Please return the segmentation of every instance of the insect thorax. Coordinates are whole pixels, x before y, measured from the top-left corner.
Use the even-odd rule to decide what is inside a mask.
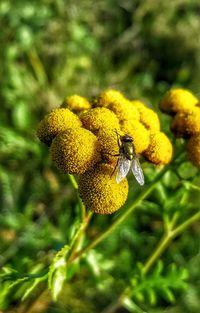
[[[133,143],[131,142],[122,142],[122,144],[120,148],[120,154],[121,154],[129,160],[132,160],[133,159],[135,154],[134,149]]]

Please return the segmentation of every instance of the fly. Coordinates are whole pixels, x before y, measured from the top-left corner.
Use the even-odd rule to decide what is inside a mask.
[[[117,132],[119,150],[118,159],[116,167],[116,182],[119,183],[126,177],[130,169],[131,169],[135,178],[140,185],[144,185],[144,177],[142,169],[140,165],[139,160],[135,151],[135,148],[133,142],[133,138],[130,136],[126,134],[120,137],[118,133]]]

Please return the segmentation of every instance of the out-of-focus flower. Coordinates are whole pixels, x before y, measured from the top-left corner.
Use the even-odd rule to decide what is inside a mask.
[[[150,141],[149,136],[149,132],[139,121],[135,120],[129,120],[131,121],[126,121],[122,123],[121,124],[121,130],[125,133],[129,135],[133,138],[133,141],[136,153],[142,154],[140,153],[142,153],[146,150],[148,146]]]
[[[61,107],[66,108],[67,108],[72,111],[76,113],[78,113],[91,108],[91,105],[89,101],[85,98],[81,96],[77,95],[70,95],[72,96],[68,96],[64,101]]]
[[[63,173],[78,174],[82,174],[100,160],[99,145],[98,141],[95,135],[88,130],[81,128],[69,128],[65,132],[58,135],[56,137],[53,141],[51,147],[51,153],[52,159],[54,163]]]
[[[162,132],[155,132],[150,134],[150,143],[147,149],[143,154],[145,157],[146,158],[151,162],[158,165],[167,164],[171,161],[173,153],[173,150],[172,145],[170,141],[166,135]]]
[[[122,93],[114,89],[108,89],[104,91],[100,93],[100,94],[94,102],[94,106],[101,107],[106,107],[110,104],[115,103],[119,103],[124,100],[124,97]]]
[[[82,121],[83,127],[95,133],[98,133],[99,129],[102,128],[107,128],[120,129],[119,121],[115,114],[113,112],[106,108],[94,108],[85,112],[80,115],[80,120]]]
[[[178,112],[187,113],[191,111],[195,106],[198,102],[198,99],[189,91],[185,89],[178,88],[174,88],[174,89],[169,90],[164,97],[160,102],[160,109],[164,112],[171,114]]]
[[[132,100],[132,105],[136,107],[138,110],[140,114],[140,121],[148,130],[153,131],[155,132],[160,131],[160,123],[159,118],[156,112],[146,106],[145,105],[143,102],[136,100]]]
[[[69,128],[74,127],[81,127],[81,122],[77,116],[74,113],[67,109],[63,108],[59,108],[54,110],[45,116],[44,118],[39,124],[37,131],[37,135],[40,140],[49,146],[56,135],[63,132]]]
[[[113,167],[103,164],[86,172],[80,176],[78,184],[79,188],[79,192],[85,206],[92,211],[102,214],[110,214],[120,209],[125,202],[127,198],[128,192],[128,184],[127,179],[123,179],[118,185],[116,182],[115,175],[113,175]]]
[[[174,133],[176,137],[181,137],[186,138],[191,136],[192,135],[200,132],[200,109],[199,107],[195,107],[190,113],[177,113],[174,118],[171,125],[171,129],[173,133]]]
[[[187,151],[188,157],[193,164],[198,167],[200,167],[200,133],[194,135],[188,140],[187,147]]]

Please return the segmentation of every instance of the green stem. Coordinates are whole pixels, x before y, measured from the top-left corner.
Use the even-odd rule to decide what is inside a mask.
[[[164,251],[167,248],[171,241],[173,239],[178,235],[181,233],[194,222],[200,218],[200,212],[198,212],[184,222],[172,230],[169,229],[163,236],[159,242],[157,246],[145,264],[143,268],[143,273],[145,274],[149,271],[152,266]]]
[[[78,249],[80,244],[80,242],[83,236],[85,231],[88,226],[93,215],[93,212],[89,211],[88,215],[86,216],[85,217],[83,221],[80,225],[79,229],[78,229],[76,234],[73,239],[73,243],[71,245],[70,250],[71,248],[70,257],[68,258],[68,262],[72,262],[71,261],[74,257],[74,256]]]
[[[156,177],[154,181],[136,198],[128,209],[120,216],[104,231],[100,234],[90,243],[84,248],[76,254],[75,253],[74,259],[81,257],[82,255],[97,245],[112,233],[136,208],[140,203],[140,202],[148,196],[156,186],[158,183],[160,179],[169,168],[170,167],[166,167],[162,169]]]
[[[70,174],[68,174],[68,177],[72,185],[75,189],[76,190],[78,190],[78,185],[74,176]]]
[[[153,265],[169,245],[172,240],[186,229],[193,223],[199,219],[200,219],[200,211],[199,211],[191,217],[178,226],[176,228],[172,229],[177,219],[178,215],[175,214],[174,217],[171,222],[170,226],[163,236],[159,242],[157,246],[149,258],[146,262],[143,267],[143,274],[147,274]],[[109,313],[113,313],[115,312],[115,308],[120,308],[123,304],[123,300],[125,295],[129,295],[132,291],[127,287],[121,294],[117,300],[117,301],[112,304],[108,307],[109,310],[103,312]]]
[[[78,194],[78,185],[76,180],[74,176],[75,175],[68,174],[68,177],[71,183],[72,187],[76,190],[79,204],[79,206],[81,213],[81,220],[83,221],[86,215],[86,212],[85,207]]]

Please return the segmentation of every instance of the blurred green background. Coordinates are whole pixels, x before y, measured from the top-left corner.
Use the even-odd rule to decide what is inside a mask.
[[[40,144],[35,134],[38,123],[45,113],[58,106],[65,96],[75,93],[91,98],[107,87],[120,89],[127,97],[143,99],[157,111],[157,103],[166,90],[173,86],[189,87],[198,97],[200,76],[200,2],[196,0],[176,0],[172,1],[154,0],[104,0],[100,1],[90,0],[30,0],[0,1],[0,152],[0,236],[1,240],[0,253],[0,267],[7,266],[14,268],[23,276],[27,273],[40,271],[49,264],[55,250],[59,250],[69,239],[78,212],[76,195],[66,176],[61,174],[52,166],[47,148]],[[136,213],[116,232],[108,239],[97,247],[87,258],[82,261],[81,267],[63,292],[63,297],[57,304],[53,303],[48,292],[40,289],[35,290],[29,300],[20,303],[20,289],[6,297],[4,286],[0,287],[0,308],[6,312],[55,312],[87,313],[100,312],[113,301],[127,285],[131,273],[137,261],[144,261],[155,245],[162,231],[159,214],[164,200],[152,195],[151,201],[155,203],[152,210]],[[198,313],[200,305],[200,231],[196,225],[175,241],[164,256],[165,264],[173,262],[187,268],[190,274],[188,289],[176,297],[178,302],[174,305],[162,300],[153,308],[149,305],[144,306],[145,310],[152,313],[160,312],[173,313]],[[111,217],[103,216],[95,216],[88,232],[90,238],[110,224]],[[169,119],[160,114],[163,129],[169,131]],[[120,308],[117,312],[125,313],[129,310]],[[174,191],[169,183],[167,192]]]

